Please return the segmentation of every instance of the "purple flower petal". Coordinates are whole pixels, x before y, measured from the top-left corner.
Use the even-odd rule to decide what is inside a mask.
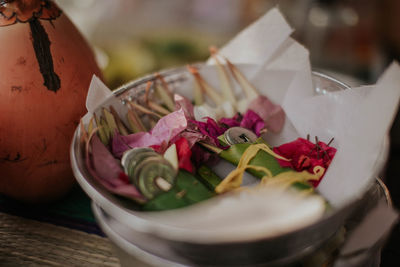
[[[114,158],[110,152],[100,140],[95,133],[89,141],[90,143],[91,153],[88,151],[86,151],[86,165],[89,172],[94,178],[108,190],[113,193],[126,197],[134,199],[139,202],[147,201],[142,194],[138,190],[135,186],[126,182],[119,178],[120,175],[123,171],[120,165],[118,160]]]
[[[204,149],[204,148],[197,144],[196,144],[190,149],[192,150],[192,154],[191,159],[197,169],[199,167],[203,164],[207,164],[208,166],[213,165],[214,165],[219,161],[219,157],[214,153],[211,153]]]
[[[249,109],[245,114],[243,117],[242,121],[240,122],[240,126],[251,130],[258,136],[260,136],[260,132],[265,126],[263,119],[256,113],[253,110]]]
[[[214,119],[207,117],[207,121],[205,122],[198,121],[194,120],[190,120],[190,122],[196,125],[198,129],[198,131],[204,135],[209,138],[204,139],[206,142],[219,147],[223,148],[225,147],[221,146],[218,140],[218,136],[222,135],[227,129],[227,128],[221,126],[217,124],[217,123]]]
[[[127,145],[121,135],[116,131],[111,141],[111,147],[113,155],[118,158],[121,158],[124,152],[130,149],[131,149],[131,147]]]
[[[93,167],[98,175],[103,179],[110,182],[111,184],[116,185],[114,179],[119,177],[119,175],[123,170],[118,160],[113,157],[113,156],[104,144],[100,140],[97,135],[94,135],[91,140],[91,147],[92,161]]]
[[[254,133],[258,136],[262,135],[261,134],[261,130],[265,129],[266,127],[265,123],[263,122],[265,121],[257,121],[253,126],[252,130],[253,130]]]
[[[219,123],[225,125],[229,127],[229,128],[234,127],[240,126],[240,118],[239,120],[238,115],[233,116],[235,117],[229,118],[221,118],[219,121]]]

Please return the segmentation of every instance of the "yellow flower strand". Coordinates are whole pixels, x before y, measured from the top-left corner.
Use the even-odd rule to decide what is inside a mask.
[[[264,143],[257,143],[259,144],[254,144],[249,146],[254,146],[262,150],[276,158],[279,159],[286,161],[292,161],[289,159],[284,158],[286,157],[280,156],[280,155],[275,153],[269,146]]]
[[[284,172],[277,175],[273,177],[268,176],[264,176],[261,181],[259,185],[274,185],[278,184],[287,187],[296,182],[303,182],[315,180],[319,180],[322,176],[324,172],[324,168],[319,166],[318,166],[313,169],[314,173],[312,174],[307,171],[297,172]],[[316,172],[315,168],[320,168],[323,169]]]
[[[251,169],[265,173],[260,183],[260,186],[279,185],[284,187],[288,187],[295,182],[304,182],[312,180],[319,180],[325,172],[324,168],[320,166],[316,166],[313,170],[313,175],[307,171],[297,172],[284,172],[274,176],[272,174],[268,168],[260,166],[249,165],[249,162],[255,157],[259,150],[262,150],[278,159],[289,161],[289,160],[275,153],[266,144],[262,143],[260,144],[252,144],[243,153],[236,169],[234,170],[217,186],[215,190],[218,194],[238,189],[242,183],[243,178],[243,174],[247,169]],[[312,192],[312,190],[308,190],[306,191]]]
[[[215,189],[216,192],[220,194],[220,193],[224,193],[240,187],[243,178],[243,174],[251,159],[258,153],[259,149],[257,146],[251,145],[250,145],[245,151],[241,157],[236,169],[231,172]]]

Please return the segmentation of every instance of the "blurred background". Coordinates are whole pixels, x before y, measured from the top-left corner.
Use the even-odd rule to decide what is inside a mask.
[[[385,68],[393,59],[400,59],[400,1],[396,0],[217,0],[170,0],[166,1],[148,0],[58,0],[56,1],[86,37],[95,50],[109,88],[115,88],[133,79],[158,70],[207,59],[209,45],[221,46],[238,32],[262,15],[271,8],[277,5],[295,31],[293,37],[309,49],[313,68],[330,74],[352,85],[374,83]],[[395,207],[400,207],[400,124],[398,115],[392,131],[390,158],[384,177],[393,198]],[[384,250],[382,265],[389,266],[399,252],[400,234],[398,225]]]
[[[113,88],[139,76],[159,69],[205,59],[208,55],[209,44],[222,45],[238,32],[274,6],[278,6],[295,31],[293,37],[306,46],[311,52],[311,60],[314,68],[331,70],[354,77],[366,82],[374,82],[387,64],[400,54],[400,35],[396,33],[400,20],[397,15],[400,10],[400,2],[395,0],[220,0],[172,0],[166,1],[144,0],[58,0],[57,2],[70,17],[89,41],[96,49],[108,83]]]

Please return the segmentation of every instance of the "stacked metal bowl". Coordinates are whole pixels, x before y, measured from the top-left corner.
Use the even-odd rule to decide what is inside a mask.
[[[340,246],[345,242],[349,232],[356,228],[360,220],[382,199],[390,206],[390,198],[384,185],[378,178],[364,194],[363,198],[352,202],[339,209],[329,212],[321,219],[310,225],[285,234],[272,237],[265,237],[261,234],[258,238],[250,240],[246,239],[230,241],[213,239],[208,241],[185,235],[180,229],[157,223],[146,218],[134,202],[116,196],[109,192],[91,176],[85,166],[84,156],[80,148],[80,132],[78,127],[75,133],[71,148],[71,162],[75,177],[83,189],[92,200],[92,208],[100,226],[104,232],[120,251],[121,263],[129,265],[140,262],[156,266],[192,266],[246,266],[251,265],[286,266],[300,263],[314,265],[318,259],[317,264],[333,263],[340,254]],[[156,75],[150,75],[129,83],[113,92],[114,96],[123,104],[126,99],[133,99],[143,94],[147,82],[156,79]],[[316,94],[328,94],[332,91],[348,89],[346,85],[328,76],[314,72],[313,79]],[[161,73],[172,89],[177,88],[188,77],[184,67],[165,71]],[[374,255],[379,255],[379,245],[372,249],[361,251],[356,255],[361,261],[374,259]],[[386,160],[388,149],[388,141],[383,147],[382,157]],[[97,108],[105,107],[109,105],[107,101]]]

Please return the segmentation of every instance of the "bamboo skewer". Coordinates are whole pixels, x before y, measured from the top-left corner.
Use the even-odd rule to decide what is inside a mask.
[[[158,73],[155,74],[158,80],[160,80],[161,84],[161,86],[156,83],[155,86],[155,91],[168,109],[170,112],[174,111],[175,107],[175,103],[173,99],[172,95],[167,83],[166,82],[162,76]]]
[[[225,99],[226,100],[230,102],[233,106],[236,106],[236,100],[229,75],[225,68],[224,67],[219,60],[217,55],[218,51],[216,47],[212,45],[209,49],[212,58],[215,60],[217,69],[219,76],[220,84],[223,95]]]
[[[190,72],[194,76],[195,80],[197,83],[202,92],[203,92],[209,96],[212,101],[218,106],[223,104],[223,99],[221,95],[210,85],[205,81],[199,73],[197,69],[197,68],[188,65],[187,67]]]

